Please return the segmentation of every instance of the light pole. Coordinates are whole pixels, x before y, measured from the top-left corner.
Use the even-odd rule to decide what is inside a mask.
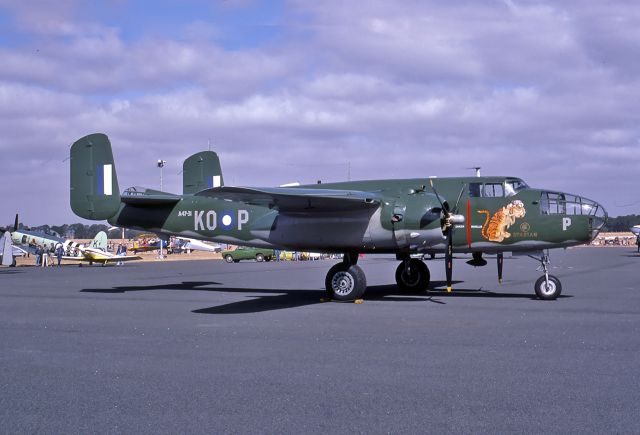
[[[167,162],[164,160],[159,159],[157,162],[157,167],[160,168],[160,191],[164,190],[163,189],[163,168]]]

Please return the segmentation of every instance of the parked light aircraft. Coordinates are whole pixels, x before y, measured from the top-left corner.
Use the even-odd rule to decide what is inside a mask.
[[[15,245],[20,246],[26,250],[33,252],[38,244],[39,245],[48,247],[55,246],[59,244],[64,244],[67,240],[54,234],[49,234],[42,231],[37,231],[22,229],[18,229],[19,225],[19,217],[16,213],[13,230],[10,233],[11,239]]]
[[[106,233],[104,231],[100,231],[93,239],[89,246],[78,245],[77,248],[79,255],[75,256],[63,256],[62,258],[65,260],[85,262],[89,262],[89,264],[100,263],[104,266],[109,263],[125,262],[128,261],[141,260],[141,257],[137,256],[119,256],[107,251],[107,245],[108,241]]]
[[[524,253],[539,261],[544,272],[533,287],[539,299],[556,299],[561,293],[561,281],[548,273],[548,250],[589,243],[606,223],[607,214],[600,204],[582,197],[551,190],[530,188],[523,180],[513,177],[474,177],[359,181],[281,188],[225,187],[217,155],[212,152],[198,153],[185,161],[183,196],[150,189],[130,188],[120,194],[110,142],[105,134],[93,134],[77,140],[70,149],[70,202],[72,210],[80,217],[96,220],[107,219],[110,224],[171,235],[242,245],[304,251],[345,253],[342,262],[333,266],[326,275],[325,286],[329,297],[339,300],[352,300],[362,297],[366,288],[366,276],[358,264],[358,253],[394,253],[400,262],[395,275],[398,286],[406,290],[425,291],[430,283],[430,270],[423,261],[410,257],[414,253],[445,253],[447,290],[452,291],[453,253],[472,253],[475,260],[482,260],[482,253],[497,253],[498,279],[502,278],[504,252]]]

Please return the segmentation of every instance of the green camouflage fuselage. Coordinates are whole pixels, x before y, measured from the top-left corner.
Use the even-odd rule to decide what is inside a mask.
[[[108,220],[112,225],[220,242],[251,246],[330,252],[400,253],[407,252],[443,252],[447,244],[442,229],[440,202],[429,186],[429,179],[363,181],[299,186],[305,189],[328,189],[370,192],[379,206],[346,211],[318,211],[311,208],[307,211],[283,212],[272,206],[213,198],[196,194],[184,195],[175,203],[140,206],[123,202],[118,212]],[[455,224],[453,239],[456,252],[473,252],[527,251],[571,246],[588,243],[602,226],[604,213],[598,204],[580,197],[526,187],[507,193],[509,183],[522,181],[509,177],[432,178],[435,189],[448,207],[464,217],[464,223]],[[472,191],[478,186],[482,189],[492,188],[491,196]]]

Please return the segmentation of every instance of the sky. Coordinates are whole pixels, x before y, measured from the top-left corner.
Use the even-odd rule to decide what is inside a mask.
[[[640,2],[615,0],[605,2],[497,0],[478,1],[382,0],[351,2],[340,0],[211,0],[159,1],[0,0],[0,225],[11,224],[17,211],[26,225],[83,222],[69,208],[69,146],[80,137],[99,131],[111,138],[120,188],[134,185],[160,188],[159,158],[168,161],[163,171],[164,190],[181,194],[183,159],[209,147],[220,155],[226,185],[257,186],[367,179],[474,175],[470,167],[481,166],[483,175],[521,176],[530,186],[576,193],[600,202],[612,216],[640,213],[640,195],[637,190],[640,147]]]

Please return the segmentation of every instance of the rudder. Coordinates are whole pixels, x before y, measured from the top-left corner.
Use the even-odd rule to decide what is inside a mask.
[[[120,196],[115,166],[109,139],[105,134],[95,133],[84,137],[78,140],[71,146],[70,155],[70,205],[75,214],[85,219],[98,220],[108,219],[116,214],[120,207]]]

